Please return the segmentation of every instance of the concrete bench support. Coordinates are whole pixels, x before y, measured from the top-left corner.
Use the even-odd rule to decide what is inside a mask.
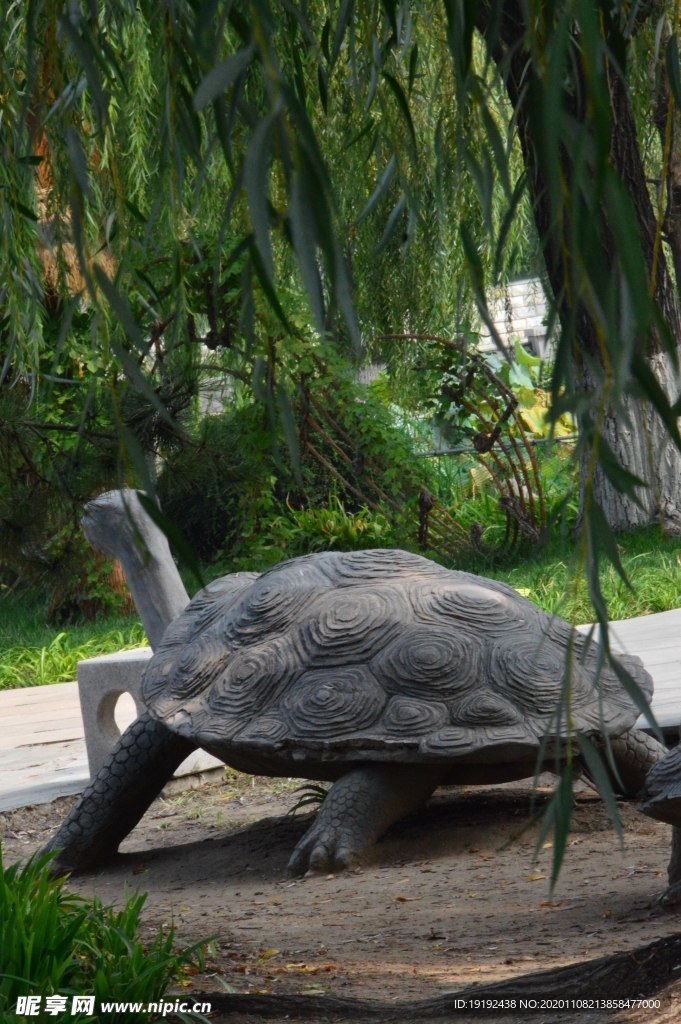
[[[93,779],[122,735],[115,721],[114,713],[119,697],[126,692],[133,696],[138,716],[146,710],[141,698],[141,686],[144,669],[152,654],[151,648],[140,648],[80,661],[77,667],[78,686],[90,775]]]
[[[152,648],[140,648],[80,661],[77,667],[78,687],[90,776],[94,778],[122,735],[115,720],[115,710],[119,697],[127,692],[132,696],[138,715],[144,712],[145,708],[141,695],[142,676],[148,661],[152,655]],[[179,767],[175,773],[175,779],[193,775],[201,775],[223,766],[221,762],[202,750],[196,750]]]

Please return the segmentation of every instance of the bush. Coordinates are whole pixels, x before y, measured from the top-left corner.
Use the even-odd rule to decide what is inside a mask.
[[[294,395],[293,412],[300,435],[301,474],[296,480],[285,436],[280,431],[273,441],[264,404],[246,400],[230,413],[205,417],[200,426],[197,449],[179,448],[166,454],[158,486],[163,511],[179,526],[200,559],[233,568],[264,568],[287,556],[327,547],[386,546],[387,518],[367,508],[371,501],[392,502],[414,518],[420,486],[428,481],[428,466],[416,455],[410,431],[395,421],[394,411],[386,406],[379,391],[356,383],[353,370],[340,360],[334,370],[308,381],[313,415],[306,421],[301,393]],[[320,404],[330,413],[332,425],[317,411]],[[322,432],[309,424],[322,420]],[[335,505],[337,489],[341,504]]]
[[[148,1020],[148,1014],[101,1012],[101,1001],[159,1002],[173,982],[178,980],[183,966],[193,964],[203,971],[204,961],[199,944],[181,953],[173,953],[174,931],[172,925],[166,937],[161,928],[151,948],[147,951],[136,938],[146,894],[126,895],[125,906],[119,911],[106,907],[97,898],[91,903],[64,890],[64,880],[49,876],[49,863],[53,855],[30,859],[23,868],[16,864],[4,869],[0,846],[0,1020],[12,1020],[18,996],[30,994],[44,997],[54,994],[69,996],[69,1006],[63,1018],[75,1022],[86,1019],[94,1024],[114,1024]],[[95,994],[95,1016],[69,1015],[71,995]],[[44,1001],[41,997],[41,1016],[34,1019],[40,1023],[58,1018],[44,1015]]]
[[[298,510],[288,507],[288,514],[272,518],[267,525],[267,529],[251,539],[251,543],[245,546],[244,555],[252,561],[263,561],[268,551],[271,561],[314,552],[334,549],[346,551],[394,546],[396,542],[394,525],[381,513],[374,512],[365,506],[355,513],[347,512],[343,503],[336,494],[331,494],[325,507]]]
[[[230,550],[240,541],[245,523],[263,495],[268,495],[276,482],[279,502],[284,500],[288,489],[295,485],[292,475],[283,466],[278,472],[272,456],[271,439],[266,427],[263,409],[256,402],[245,405],[235,413],[206,417],[201,425],[198,450],[181,448],[168,454],[158,484],[159,496],[163,510],[185,535],[199,559],[206,563],[215,559],[222,550]]]

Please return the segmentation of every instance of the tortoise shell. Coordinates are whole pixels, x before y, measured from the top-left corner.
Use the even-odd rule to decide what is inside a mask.
[[[553,713],[563,689],[571,631],[569,623],[545,613],[504,583],[445,568],[423,557],[397,550],[368,550],[349,553],[321,553],[293,559],[262,574],[238,573],[219,579],[198,593],[179,618],[169,626],[143,677],[143,698],[152,715],[232,765],[246,770],[288,774],[304,762],[317,765],[316,777],[334,777],[330,765],[374,761],[466,763],[522,762],[536,756],[543,735],[558,731]],[[574,729],[587,733],[599,732],[602,723],[612,736],[631,729],[640,713],[611,668],[602,668],[597,686],[597,648],[578,632],[574,640],[571,692]],[[653,681],[638,658],[621,659],[649,701],[652,697]]]

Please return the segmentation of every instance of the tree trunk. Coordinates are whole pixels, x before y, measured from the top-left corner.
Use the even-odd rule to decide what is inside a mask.
[[[631,498],[616,492],[598,466],[593,478],[593,493],[614,530],[645,526],[661,516],[681,521],[681,455],[671,441],[655,410],[630,397],[624,401],[626,419],[616,416],[613,409],[606,409],[601,430],[621,464],[649,485],[639,489],[640,508]],[[630,193],[636,212],[646,269],[651,279],[656,229],[656,214],[651,202],[633,114],[625,86],[611,68],[608,72],[613,122],[611,160]],[[565,267],[561,245],[555,235],[550,199],[538,166],[530,121],[522,103],[518,115],[519,136],[531,192],[535,221],[543,250],[548,277],[555,295],[564,295]],[[521,0],[506,0],[494,57],[499,66],[510,57],[510,73],[506,75],[507,91],[515,111],[523,95],[517,83],[525,85],[532,73],[524,47],[520,45],[525,29]],[[681,322],[676,290],[660,245],[656,270],[655,297],[678,346],[681,341]],[[653,337],[647,353],[648,361],[665,393],[673,403],[679,394],[670,359],[660,337]],[[582,349],[591,357],[601,360],[594,322],[582,303],[577,317],[577,332]],[[563,93],[564,106],[577,120],[585,116],[578,106],[581,90]],[[491,17],[492,5],[485,0],[481,3],[478,25],[483,33]],[[584,363],[579,371],[581,387],[593,391],[595,381]],[[561,325],[566,325],[573,311],[564,297],[559,310]],[[588,453],[581,468],[580,504],[583,508]],[[568,181],[572,171],[565,156],[564,169]]]
[[[681,525],[681,454],[670,439],[660,418],[650,405],[634,398],[627,398],[624,403],[629,422],[615,416],[612,410],[606,410],[601,430],[622,465],[648,483],[648,488],[638,488],[639,507],[632,499],[616,492],[598,466],[594,477],[594,495],[601,505],[611,526],[616,529],[630,529],[647,525],[659,518]],[[613,120],[611,158],[633,200],[638,220],[643,253],[649,280],[652,275],[657,219],[650,197],[631,104],[621,79],[611,69],[609,73]],[[678,347],[681,338],[681,324],[676,289],[667,264],[664,250],[660,244],[657,263],[655,296]],[[671,359],[659,338],[654,338],[649,350],[648,362],[672,405],[678,397],[678,386]],[[581,478],[586,476],[583,464]]]
[[[628,414],[628,422],[610,411],[604,415],[601,430],[622,466],[650,485],[646,488],[637,488],[640,506],[627,496],[615,490],[599,466],[594,470],[593,494],[600,504],[611,527],[617,530],[628,530],[645,526],[660,520],[677,530],[681,528],[681,454],[667,434],[666,428],[650,404],[628,397],[623,403]],[[677,395],[677,383],[670,356],[666,353],[656,353],[648,361],[664,391],[673,402]],[[587,467],[586,456],[580,466],[580,507],[583,503]],[[582,380],[586,388],[594,387],[593,383],[585,373]]]
[[[681,277],[681,155],[679,143],[678,117],[675,113],[672,119],[668,171],[665,185],[666,193],[666,208],[664,220],[664,236],[670,247],[677,287],[677,295]],[[668,30],[663,36],[660,48],[660,57],[658,65],[659,83],[657,96],[653,111],[654,122],[659,134],[662,154],[665,149],[670,92],[664,57],[669,36]]]

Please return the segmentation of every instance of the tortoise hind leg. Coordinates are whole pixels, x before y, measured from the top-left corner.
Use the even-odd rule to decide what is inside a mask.
[[[115,855],[120,843],[132,830],[178,766],[197,747],[193,742],[177,735],[151,717],[148,712],[139,717],[125,732],[99,772],[85,790],[57,833],[41,852],[60,851],[52,863],[52,870],[58,873],[86,870]]]
[[[624,789],[623,796],[636,797],[644,787],[648,773],[667,752],[666,748],[654,737],[639,729],[634,728],[617,737],[611,737],[612,752]]]
[[[433,768],[413,765],[392,765],[369,765],[350,772],[339,779],[331,788],[314,822],[297,845],[288,865],[289,873],[296,875],[350,867],[358,862],[390,825],[423,804],[441,782],[447,770],[439,766]]]

